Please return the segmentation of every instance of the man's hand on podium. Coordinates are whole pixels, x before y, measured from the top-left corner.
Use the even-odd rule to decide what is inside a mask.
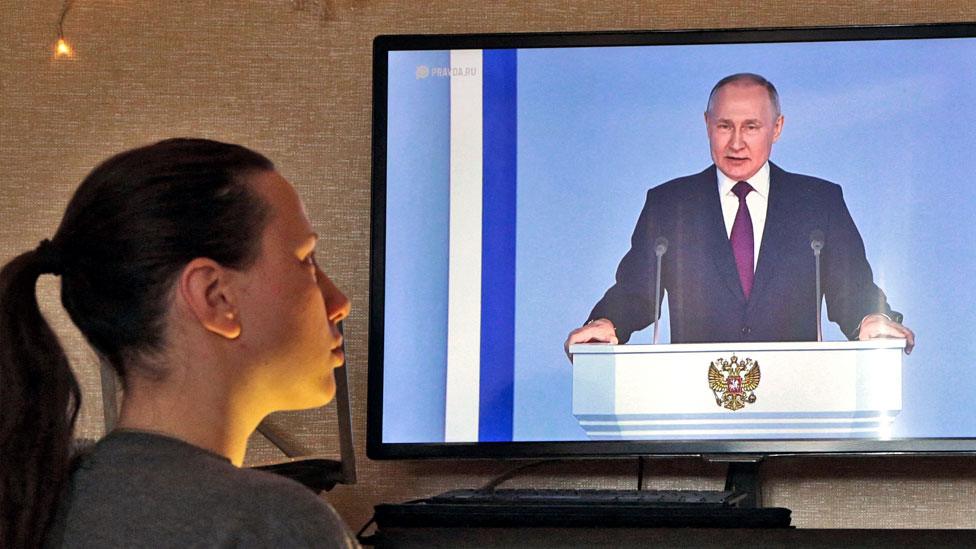
[[[905,354],[910,354],[915,344],[915,335],[912,330],[882,314],[869,314],[862,320],[858,334],[858,339],[863,341],[865,340],[881,338],[904,338],[907,342],[905,349]]]
[[[615,333],[615,325],[608,319],[603,318],[590,321],[583,326],[572,331],[568,337],[564,344],[564,349],[568,358],[572,363],[572,356],[569,350],[570,345],[577,343],[601,343],[618,344],[618,339]]]

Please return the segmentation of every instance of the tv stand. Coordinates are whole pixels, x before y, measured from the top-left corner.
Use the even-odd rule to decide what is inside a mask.
[[[737,493],[743,496],[737,500],[736,506],[743,508],[759,508],[763,506],[762,490],[760,474],[760,467],[763,457],[759,455],[735,456],[713,456],[707,455],[703,458],[708,462],[719,463],[728,463],[728,468],[724,490]]]

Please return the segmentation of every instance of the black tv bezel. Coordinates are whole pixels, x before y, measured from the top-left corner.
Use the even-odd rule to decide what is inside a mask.
[[[924,455],[976,455],[976,438],[910,438],[886,440],[845,439],[783,440],[619,441],[585,441],[433,443],[386,443],[382,441],[385,275],[386,154],[388,53],[392,51],[618,46],[851,41],[945,38],[976,38],[976,22],[934,24],[735,29],[708,29],[661,31],[616,31],[437,35],[379,35],[373,41],[373,57],[370,285],[367,414],[367,455],[370,459],[505,458],[583,458],[645,456],[675,457],[688,456],[710,456],[717,457],[806,455],[829,456]]]

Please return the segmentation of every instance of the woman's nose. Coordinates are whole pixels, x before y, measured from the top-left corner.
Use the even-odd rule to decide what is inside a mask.
[[[324,272],[319,269],[318,281],[325,303],[329,320],[334,323],[338,323],[344,319],[349,315],[351,309],[351,305],[348,299],[338,288]]]

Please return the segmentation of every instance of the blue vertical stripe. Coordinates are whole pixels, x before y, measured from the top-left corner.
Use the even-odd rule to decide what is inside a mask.
[[[483,55],[483,188],[482,281],[479,441],[511,441],[513,430],[515,305],[517,122],[517,50],[484,50]]]

